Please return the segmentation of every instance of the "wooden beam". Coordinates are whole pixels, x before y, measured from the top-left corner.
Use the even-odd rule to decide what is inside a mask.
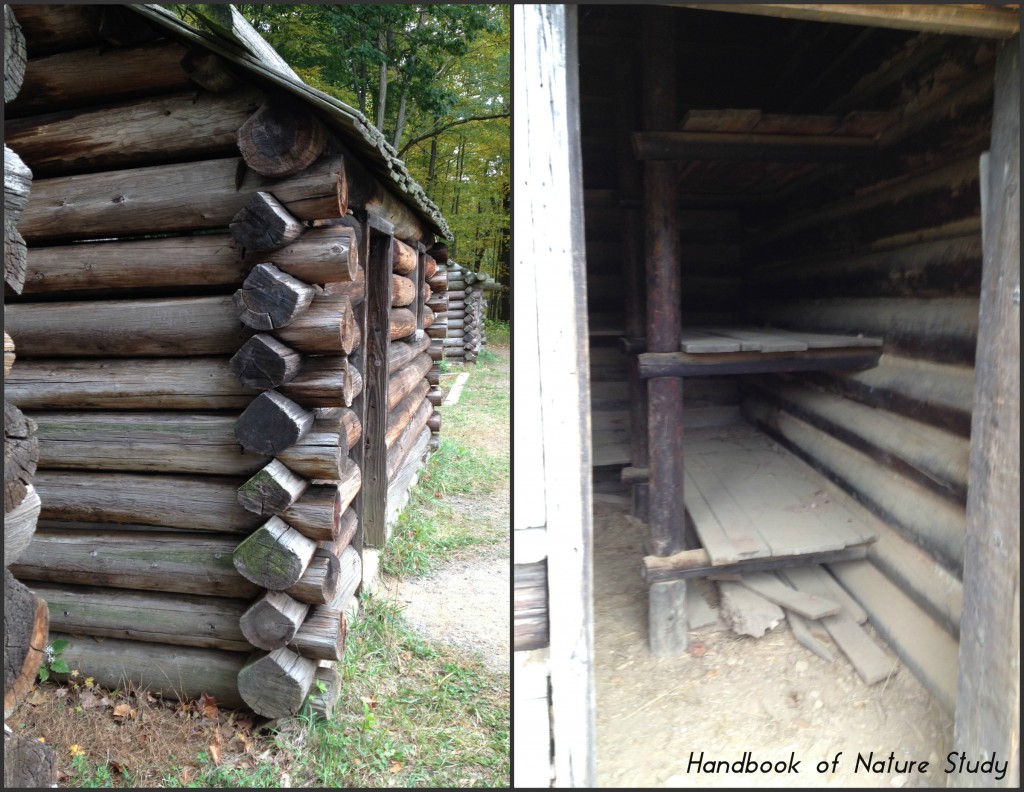
[[[994,6],[939,4],[725,4],[672,4],[677,7],[721,11],[803,20],[964,35],[1006,39],[1020,31],[1019,11],[1015,8],[1002,8]]]
[[[961,772],[950,780],[953,785],[1019,787],[1020,693],[1020,440],[1020,159],[1020,41],[1017,37],[1001,47],[997,56],[991,153],[982,160],[983,272],[976,366],[964,566],[964,605],[961,623],[960,660],[953,748],[974,755],[1002,756],[1010,762],[1005,778],[993,782],[991,778]]]
[[[644,353],[639,355],[639,375],[648,378],[745,374],[754,373],[864,369],[877,365],[880,355],[880,349],[849,348],[834,350],[818,350],[796,353],[753,353],[693,354],[682,352]]]
[[[856,162],[871,156],[877,151],[873,138],[846,136],[697,132],[652,131],[636,133],[631,137],[636,158],[643,161],[671,160],[675,161],[698,160],[754,160],[768,162]]]
[[[731,575],[773,570],[794,566],[860,559],[867,556],[867,545],[858,545],[834,551],[779,557],[764,557],[729,564],[713,565],[707,551],[702,548],[684,550],[669,556],[645,556],[642,560],[642,573],[646,582],[651,583],[723,575]]]

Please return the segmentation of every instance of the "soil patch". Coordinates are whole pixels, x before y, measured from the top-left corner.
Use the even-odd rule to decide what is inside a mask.
[[[606,495],[595,499],[595,560],[594,583],[598,782],[600,786],[666,787],[930,787],[947,785],[943,767],[952,742],[952,719],[894,655],[893,673],[883,682],[867,687],[834,645],[835,662],[829,663],[800,646],[784,622],[760,639],[737,636],[723,623],[691,633],[689,652],[677,658],[656,658],[647,649],[647,593],[640,572],[645,532],[627,519],[628,505]],[[746,751],[756,762],[799,762],[798,772],[704,773],[689,763],[691,759],[740,761]],[[712,606],[716,604],[715,586],[700,580],[701,591]],[[905,770],[908,760],[929,761],[926,773]],[[880,772],[855,768],[859,753]],[[818,773],[815,765],[828,760],[828,772]],[[885,642],[867,625],[870,636],[885,648]],[[836,773],[830,765],[840,751]]]

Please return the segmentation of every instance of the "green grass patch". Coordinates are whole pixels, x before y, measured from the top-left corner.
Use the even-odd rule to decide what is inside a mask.
[[[485,319],[485,331],[488,343],[506,347],[510,346],[511,331],[509,322],[502,320]]]

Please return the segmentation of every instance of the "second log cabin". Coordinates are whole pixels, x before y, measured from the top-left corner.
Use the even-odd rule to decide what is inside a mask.
[[[111,688],[128,681],[172,696],[195,697],[203,692],[271,719],[296,713],[305,702],[329,711],[348,618],[353,614],[365,548],[382,548],[430,448],[438,446],[440,389],[435,385],[444,342],[425,333],[434,315],[426,303],[439,272],[429,250],[452,235],[443,217],[369,121],[354,109],[304,84],[231,6],[209,6],[203,31],[156,6],[5,5],[8,46],[6,95],[5,160],[20,202],[5,254],[5,327],[19,360],[5,375],[5,396],[37,430],[38,462],[32,482],[41,504],[37,530],[10,570],[50,607],[49,636],[74,635],[63,657]]]

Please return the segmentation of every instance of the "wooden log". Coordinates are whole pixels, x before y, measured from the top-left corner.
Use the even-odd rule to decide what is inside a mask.
[[[362,580],[362,565],[359,553],[351,544],[340,548],[336,542],[332,548],[337,552],[341,570],[339,577],[339,583],[338,592],[335,598],[325,606],[333,610],[344,611],[348,606],[349,601],[353,598]]]
[[[429,253],[425,255],[424,262],[424,277],[428,279],[434,276],[437,271],[437,262]]]
[[[447,339],[448,328],[447,325],[447,320],[443,321],[435,321],[430,327],[426,329],[426,333],[433,339]],[[453,337],[452,342],[461,345],[461,337],[457,342]]]
[[[218,234],[96,243],[76,246],[72,257],[67,246],[34,247],[26,271],[25,294],[108,289],[160,289],[169,287],[241,285],[253,264],[270,261],[283,271],[306,283],[348,282],[360,277],[357,249],[352,243],[352,230],[344,227],[308,229],[302,238],[285,248],[264,253],[241,249],[229,234]]]
[[[414,303],[416,299],[416,287],[412,280],[406,277],[396,274],[392,274],[392,307],[399,307],[407,306]]]
[[[88,6],[68,4],[45,5],[15,4],[10,6],[16,14],[18,22],[24,35],[32,40],[32,56],[37,57],[59,51],[78,49],[94,45],[99,45],[100,41],[95,31],[94,19],[91,15],[94,9]]]
[[[51,746],[26,737],[5,731],[4,738],[4,787],[14,789],[58,787],[58,770],[55,752]]]
[[[287,383],[281,386],[280,392],[301,405],[309,407],[350,407],[363,388],[362,378],[355,366],[350,364],[347,358],[338,356],[308,356],[303,361],[302,367],[297,375]]]
[[[5,718],[10,715],[17,703],[23,700],[35,682],[37,673],[44,657],[48,631],[48,611],[46,602],[36,596],[16,579],[10,570],[5,566],[4,571],[4,634]]]
[[[632,141],[636,158],[643,161],[688,161],[693,160],[787,162],[861,162],[877,151],[874,138],[836,135],[793,135],[756,133],[669,131],[651,131],[632,134]]]
[[[439,366],[436,365],[431,367],[426,376],[427,383],[432,386],[438,386],[440,381],[440,371]]]
[[[289,469],[278,459],[274,459],[241,486],[238,490],[238,501],[246,510],[262,515],[279,514],[287,509],[302,496],[309,484],[307,480],[298,476]]]
[[[79,671],[82,677],[92,677],[97,685],[112,690],[130,688],[171,699],[190,700],[198,699],[202,693],[213,696],[220,707],[237,708],[246,706],[237,689],[237,677],[249,653],[106,638],[100,644],[91,638],[81,638],[65,633],[53,633],[51,640],[66,640],[68,644],[62,655],[71,669]]]
[[[35,532],[41,508],[41,501],[33,486],[29,484],[24,497],[17,505],[4,515],[4,543],[3,550],[5,565],[15,563],[29,545]]]
[[[311,539],[319,541],[328,541],[336,537],[339,529],[342,507],[340,487],[336,484],[313,484],[308,487],[300,498],[289,507],[280,512],[281,519],[298,532]],[[353,465],[354,470],[358,471],[358,467]]]
[[[423,401],[406,426],[388,449],[386,472],[389,481],[394,478],[395,474],[404,462],[410,450],[416,443],[422,432],[430,433],[426,426],[426,422],[433,411],[433,406],[427,401]]]
[[[295,530],[275,515],[253,532],[234,549],[233,556],[234,566],[243,577],[264,588],[280,591],[293,586],[301,577],[311,559],[317,543]]]
[[[406,426],[420,410],[430,407],[429,402],[425,402],[425,396],[430,387],[426,380],[420,379],[417,383],[389,414],[387,424],[387,428],[385,436],[385,445],[389,448],[397,439]]]
[[[362,340],[352,307],[353,303],[348,293],[316,296],[306,310],[288,325],[274,330],[277,337],[299,352],[314,354],[349,354]],[[362,287],[362,280],[344,285]]]
[[[464,291],[466,286],[466,281],[460,277],[458,278],[452,278],[449,274],[449,278],[447,282],[449,293],[453,290],[458,291]]]
[[[268,654],[253,656],[238,673],[237,681],[238,691],[247,706],[259,715],[269,718],[289,717],[298,713],[310,690],[317,667],[317,662],[300,656],[286,647],[282,647]]]
[[[418,262],[416,249],[396,238],[392,250],[392,264],[393,272],[400,275],[407,275],[415,270]]]
[[[4,282],[16,293],[21,293],[27,272],[27,247],[25,241],[13,222],[5,218],[4,223],[5,232],[4,243]]]
[[[432,361],[436,363],[440,362],[444,355],[444,349],[443,344],[437,343],[439,341],[431,338],[431,343],[428,349],[428,353]]]
[[[436,434],[440,432],[441,424],[441,414],[435,410],[431,415],[426,424],[433,434]]]
[[[24,500],[32,478],[36,471],[39,451],[37,439],[35,435],[37,427],[31,419],[26,418],[18,408],[5,400],[4,409],[5,434],[4,441],[4,506],[5,514],[9,513]]]
[[[214,53],[197,48],[189,51],[181,61],[181,65],[192,82],[207,91],[217,94],[229,93],[237,89],[240,83],[229,63]]]
[[[272,336],[261,333],[250,338],[230,360],[231,370],[245,386],[261,390],[275,388],[292,380],[298,372],[302,361],[301,356],[294,350]]]
[[[850,347],[852,348],[809,350],[804,352],[696,354],[681,352],[642,353],[638,357],[638,373],[642,378],[676,378],[681,377],[783,372],[838,370],[849,371],[874,367],[878,362],[881,350],[876,347]]]
[[[351,449],[359,439],[362,433],[361,423],[359,417],[354,410],[347,408],[316,408],[317,422],[323,422],[324,431],[337,431],[345,438],[346,448]]]
[[[343,611],[322,606],[309,609],[308,615],[290,642],[289,647],[299,655],[315,660],[337,661],[342,659],[345,644],[346,628],[345,616]]]
[[[425,329],[430,327],[434,323],[436,316],[433,310],[426,306],[422,306],[422,324]]]
[[[248,608],[240,617],[239,626],[247,641],[258,648],[269,651],[286,645],[292,640],[303,623],[310,609],[309,604],[297,601],[285,593],[277,591],[268,591]]]
[[[168,299],[33,303],[5,306],[5,325],[18,341],[20,353],[25,356],[66,357],[165,357],[228,354],[236,352],[252,334],[240,324],[230,297],[186,297]]]
[[[430,448],[432,440],[437,436],[425,429],[420,434],[412,448],[406,455],[405,459],[388,481],[387,498],[387,525],[392,526],[396,525],[396,521],[409,499],[409,492],[418,479],[418,474],[422,467],[422,463]]]
[[[101,173],[37,180],[33,186],[33,198],[19,224],[19,230],[30,244],[61,240],[131,236],[143,227],[151,234],[167,232],[225,228],[231,221],[241,204],[257,191],[270,192],[299,220],[339,216],[339,193],[344,183],[344,164],[340,158],[325,157],[298,175],[279,180],[269,180],[248,170],[240,175],[238,158],[145,167]]]
[[[432,387],[427,394],[427,400],[435,407],[440,406],[444,397],[444,393],[440,387]]]
[[[414,313],[406,308],[395,308],[390,311],[390,322],[389,327],[391,340],[397,340],[404,339],[413,334],[416,330],[416,317]]]
[[[388,375],[394,375],[398,370],[403,368],[422,353],[426,351],[430,343],[429,337],[424,333],[415,333],[406,341],[394,341],[389,345],[388,354]]]
[[[347,450],[347,437],[335,429],[324,429],[326,422],[316,419],[311,430],[297,443],[278,453],[277,459],[298,474],[313,479],[335,480],[342,477]]]
[[[164,43],[160,45],[110,50],[107,46],[70,51],[29,60],[19,96],[5,106],[5,112],[11,118],[156,94],[187,90],[190,86],[187,74],[180,63],[187,50],[178,44]]]
[[[14,100],[19,93],[25,74],[27,59],[26,42],[22,28],[11,7],[5,3],[4,10],[4,82],[5,104]]]
[[[245,534],[260,525],[260,518],[243,509],[237,501],[237,488],[243,482],[233,477],[212,478],[208,477],[57,471],[38,471],[33,482],[43,504],[41,515],[43,519],[96,521],[160,526],[193,530]]]
[[[428,355],[422,352],[410,364],[403,368],[395,371],[388,380],[388,410],[393,411],[396,407],[417,384],[425,378],[433,363]]]
[[[240,320],[246,325],[258,330],[272,330],[286,326],[307,309],[315,294],[315,290],[310,286],[277,269],[273,264],[261,263],[254,267],[239,290],[234,294],[234,301]]]
[[[94,10],[93,25],[98,36],[104,41],[117,47],[125,47],[146,44],[162,38],[161,31],[132,11],[119,6],[104,6]]]
[[[668,556],[645,556],[642,560],[642,573],[645,580],[651,584],[718,575],[739,575],[751,572],[772,571],[789,567],[856,560],[867,557],[866,545],[856,545],[835,551],[789,556],[757,558],[730,564],[713,565],[707,551],[702,548],[682,550]]]
[[[249,405],[237,420],[235,430],[238,441],[246,451],[274,455],[298,442],[311,428],[315,417],[313,413],[275,390],[260,393]]]
[[[50,630],[80,635],[132,640],[235,651],[251,651],[252,647],[240,628],[239,621],[245,613],[248,601],[212,596],[183,595],[160,592],[139,592],[120,589],[41,582],[33,582],[31,589],[46,601],[50,610]]]
[[[292,244],[301,237],[305,229],[302,223],[295,219],[281,203],[269,192],[257,191],[234,217],[229,225],[234,240],[244,251],[267,252],[274,251]]]
[[[343,551],[348,547],[353,544],[359,525],[359,518],[354,508],[349,508],[342,514],[341,525],[338,537],[330,542],[325,544],[335,556],[340,558]]]
[[[459,289],[455,290],[449,290],[447,293],[449,300],[449,304],[455,304],[459,302],[465,302],[466,294],[465,289]]]
[[[5,126],[5,139],[32,169],[37,178],[103,170],[113,170],[167,162],[232,156],[236,153],[235,138],[237,128],[258,104],[260,94],[252,89],[225,95],[191,91],[165,96],[153,96],[115,104],[98,109],[62,110],[44,115],[12,120]]]
[[[310,562],[300,579],[292,586],[285,589],[285,593],[298,601],[314,605],[328,603],[336,596],[340,571],[340,564],[335,554],[321,546],[316,549]]]
[[[435,261],[437,265],[447,266],[449,262],[448,253],[448,245],[442,242],[436,242],[427,250],[427,254]]]
[[[24,163],[19,155],[5,144],[4,149],[4,163],[5,167],[4,182],[4,206],[5,218],[17,225],[28,204],[33,175],[28,166]]]
[[[324,126],[309,109],[308,105],[287,94],[275,93],[267,98],[257,111],[245,121],[238,130],[238,146],[247,165],[258,173],[271,178],[281,178],[297,174],[315,161],[324,150],[327,140],[327,132]]]
[[[447,274],[448,273],[439,271],[432,277],[426,279],[426,282],[435,293],[446,293],[448,289]]]
[[[430,299],[426,301],[426,305],[437,313],[442,313],[448,311],[449,307],[449,301],[446,293],[432,295]]]
[[[64,529],[39,528],[28,548],[11,570],[20,579],[28,581],[47,581],[149,591],[160,591],[248,599],[261,593],[261,589],[240,575],[232,565],[232,554],[238,543],[237,537],[165,531],[110,530],[82,522],[74,528]]]
[[[307,704],[312,712],[326,720],[332,719],[334,710],[341,693],[341,676],[333,667],[321,667],[316,670],[314,677],[314,682],[307,700]]]

